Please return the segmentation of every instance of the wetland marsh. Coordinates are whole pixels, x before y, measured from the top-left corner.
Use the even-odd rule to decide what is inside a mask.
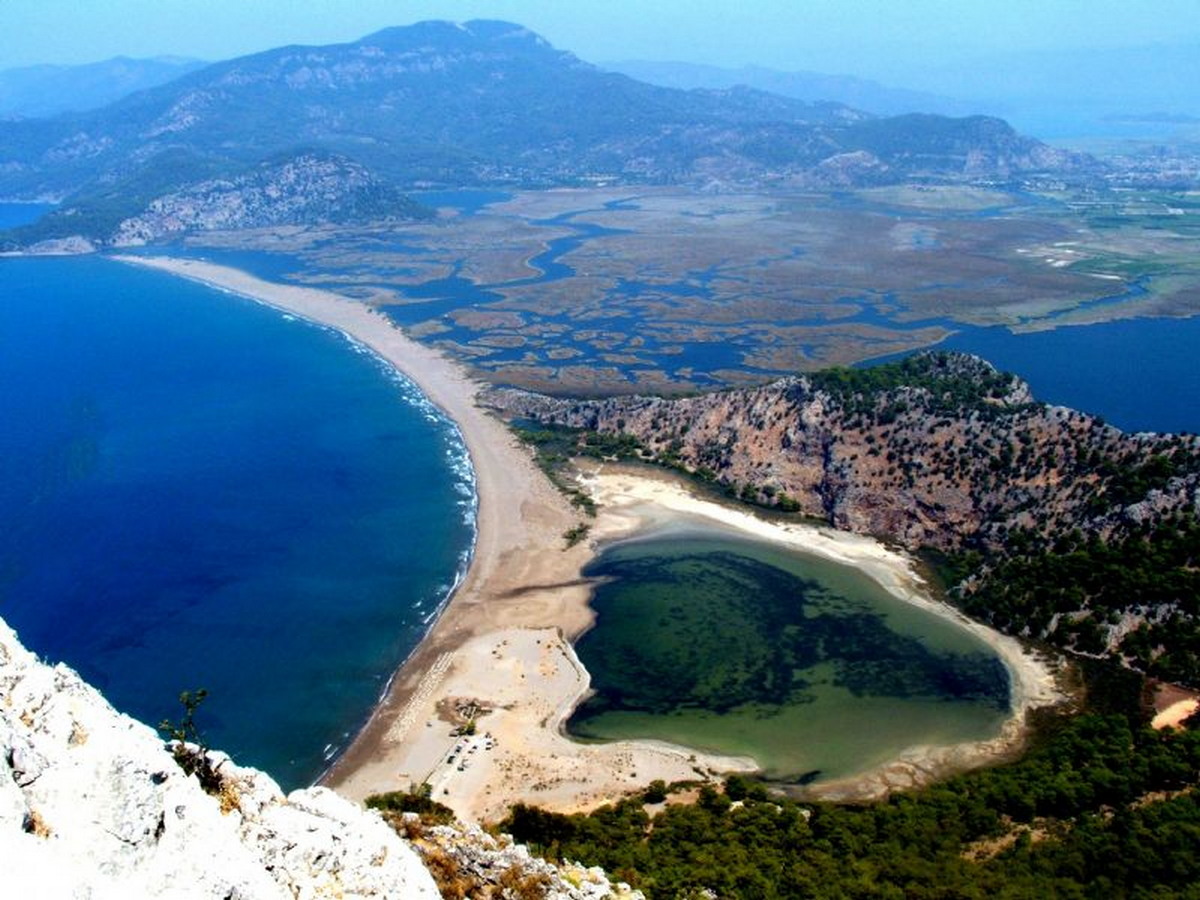
[[[1191,251],[1200,215],[1189,198],[1161,195],[1097,199],[969,188],[912,186],[847,192],[705,193],[655,187],[524,192],[445,192],[424,196],[440,213],[432,220],[353,227],[294,228],[204,235],[171,252],[204,257],[266,277],[330,289],[378,307],[412,336],[448,352],[487,381],[561,394],[679,392],[763,381],[784,374],[885,357],[939,343],[952,335],[993,326],[1027,332],[1136,317],[1190,315],[1200,309],[1200,270]]]

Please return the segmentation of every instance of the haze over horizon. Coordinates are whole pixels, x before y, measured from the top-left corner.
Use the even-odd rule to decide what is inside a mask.
[[[323,44],[352,41],[382,28],[431,19],[503,18],[529,27],[556,45],[592,62],[631,59],[675,60],[731,67],[749,65],[856,75],[925,90],[944,90],[945,78],[938,72],[975,61],[1033,53],[1110,50],[1150,45],[1179,46],[1200,41],[1200,21],[1194,0],[1152,0],[1134,5],[1116,0],[1011,0],[1005,4],[915,0],[900,4],[868,0],[760,0],[752,17],[729,0],[657,0],[652,5],[630,0],[560,3],[547,0],[407,0],[366,0],[332,10],[326,2],[267,0],[254,4],[225,0],[197,4],[188,0],[117,0],[99,5],[73,0],[5,0],[6,27],[0,35],[0,69],[42,64],[81,64],[119,56],[140,57],[177,56],[219,60],[290,44]]]

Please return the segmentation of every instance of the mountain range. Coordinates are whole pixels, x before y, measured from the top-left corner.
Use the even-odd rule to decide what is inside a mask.
[[[82,65],[41,65],[17,68],[0,71],[0,118],[46,117],[68,112],[77,112],[102,107],[133,93],[160,85],[208,65],[204,61],[177,57],[159,57],[147,59],[116,58]]]
[[[680,89],[728,89],[739,85],[809,102],[820,100],[842,103],[875,115],[890,116],[912,113],[928,113],[953,116],[964,116],[979,112],[979,108],[966,101],[932,93],[888,86],[872,80],[848,75],[835,75],[806,71],[784,71],[758,66],[731,68],[685,62],[628,60],[603,64],[604,68],[652,84]]]
[[[210,65],[92,112],[0,123],[0,197],[66,199],[59,212],[38,226],[36,237],[62,237],[91,229],[85,236],[105,240],[124,219],[142,212],[152,200],[214,178],[236,178],[289,155],[328,154],[397,187],[496,185],[544,187],[612,182],[738,185],[857,186],[915,179],[1017,181],[1033,176],[1083,177],[1096,170],[1096,162],[1019,135],[1002,120],[985,117],[950,118],[919,114],[881,118],[836,102],[807,102],[748,88],[681,90],[652,85],[589,65],[519,25],[489,20],[459,24],[433,21],[381,31],[351,43],[317,47],[290,46]]]

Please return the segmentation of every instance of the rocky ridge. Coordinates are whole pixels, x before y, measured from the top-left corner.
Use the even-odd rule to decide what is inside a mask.
[[[266,774],[222,760],[223,789],[219,798],[205,793],[196,779],[185,775],[152,729],[118,713],[70,668],[40,663],[0,620],[0,867],[10,896],[67,897],[194,897],[283,898],[324,896],[437,898],[439,894],[416,853],[377,816],[322,788],[304,789],[285,796]]]
[[[623,882],[612,883],[603,869],[569,862],[554,864],[531,854],[525,845],[516,844],[508,835],[495,836],[474,825],[445,824],[428,825],[416,813],[404,813],[391,820],[398,831],[411,841],[443,890],[443,896],[477,898],[559,900],[644,900],[644,895]]]
[[[195,182],[192,167],[223,178],[298,148],[315,148],[349,157],[398,186],[485,185],[540,187],[610,183],[777,185],[901,183],[907,179],[1033,183],[1047,176],[1091,182],[1107,170],[1093,158],[1051,148],[985,115],[954,119],[934,116],[878,118],[838,103],[801,101],[743,87],[686,91],[655,86],[593,67],[513,22],[475,21],[460,24],[433,21],[380,31],[348,44],[284,47],[211,65],[101,109],[49,119],[0,122],[0,194],[13,197],[58,196],[83,209],[120,201],[126,218],[139,215],[147,202]],[[156,193],[111,192],[113,184],[152,182]],[[166,154],[176,155],[176,175],[156,162]],[[70,236],[44,226],[40,238]],[[83,236],[103,237],[93,226]]]
[[[837,528],[897,541],[911,550],[932,548],[952,557],[954,592],[968,612],[1010,632],[1054,641],[1070,649],[1120,657],[1158,674],[1191,681],[1200,678],[1200,613],[1195,592],[1197,517],[1200,512],[1200,438],[1192,435],[1126,434],[1095,416],[1035,402],[1026,384],[976,358],[960,354],[925,353],[888,367],[815,373],[758,387],[683,398],[629,397],[587,401],[556,399],[510,390],[493,390],[489,401],[506,415],[584,432],[623,436],[631,456],[687,471],[746,501],[822,519]],[[1033,581],[1020,597],[1005,591],[1004,580]]]
[[[865,392],[818,375],[789,378],[760,387],[675,399],[639,396],[587,401],[560,400],[508,389],[492,390],[488,400],[507,414],[574,428],[631,435],[641,443],[643,458],[675,464],[731,490],[742,499],[823,519],[838,529],[888,537],[913,550],[927,546],[949,551],[972,543],[997,549],[1011,530],[1080,528],[1111,536],[1127,520],[1197,507],[1200,484],[1200,438],[1124,433],[1095,416],[1035,402],[1027,385],[978,359],[960,354],[921,354],[905,383]],[[1118,492],[1103,463],[1107,460],[1135,461],[1158,453],[1180,459],[1181,473],[1129,503],[1106,503]]]
[[[188,232],[347,222],[354,220],[411,218],[423,211],[421,206],[358,164],[341,156],[312,152],[262,164],[250,172],[236,177],[209,179],[188,185],[152,200],[143,212],[120,222],[110,240],[112,246],[125,247],[170,240]]]

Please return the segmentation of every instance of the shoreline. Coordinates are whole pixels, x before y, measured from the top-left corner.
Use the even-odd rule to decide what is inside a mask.
[[[336,330],[375,353],[411,381],[456,426],[471,459],[476,493],[475,541],[465,574],[422,640],[394,674],[369,719],[318,781],[354,799],[429,781],[434,797],[469,822],[499,818],[513,802],[527,802],[561,811],[583,810],[614,800],[659,778],[668,782],[756,770],[753,760],[709,754],[660,742],[636,741],[588,744],[567,739],[563,725],[589,688],[589,676],[573,653],[572,642],[591,625],[590,585],[580,574],[598,544],[634,534],[659,517],[698,516],[758,539],[783,543],[858,568],[902,600],[920,605],[971,630],[993,648],[1011,674],[1013,712],[1000,735],[990,740],[946,747],[911,747],[886,767],[845,780],[813,786],[808,793],[835,799],[866,799],[1010,755],[1023,743],[1027,710],[1059,700],[1050,669],[1010,639],[925,596],[911,560],[870,538],[797,523],[775,523],[695,495],[681,482],[666,475],[597,469],[580,479],[601,506],[587,540],[564,550],[563,533],[584,519],[553,486],[503,423],[475,404],[481,385],[440,352],[408,338],[382,314],[364,304],[318,289],[269,282],[229,267],[191,259],[116,256],[110,258],[202,282]],[[477,734],[463,737],[451,733],[469,717],[476,722]]]
[[[608,507],[655,510],[648,517],[668,520],[667,512],[704,522],[738,535],[780,545],[847,566],[865,574],[894,597],[965,629],[992,650],[1004,666],[1010,677],[1010,711],[997,736],[950,745],[916,745],[903,750],[889,763],[857,774],[788,790],[801,798],[851,802],[880,800],[893,791],[919,787],[950,774],[1009,758],[1022,749],[1027,732],[1027,717],[1032,710],[1061,703],[1065,698],[1057,686],[1055,666],[1023,647],[1019,641],[969,618],[950,605],[932,597],[913,557],[888,547],[876,539],[815,524],[763,519],[747,509],[699,496],[682,477],[666,473],[645,473],[618,466],[607,473],[602,465],[580,481],[592,484],[592,496]]]
[[[162,271],[231,292],[337,331],[372,351],[414,383],[431,402],[459,428],[474,470],[477,507],[475,544],[465,577],[419,644],[399,668],[365,724],[317,782],[359,801],[372,793],[404,789],[428,779],[454,743],[452,715],[444,713],[454,699],[485,699],[492,715],[512,720],[504,726],[520,748],[495,761],[511,771],[491,776],[513,786],[490,797],[481,777],[461,779],[463,785],[478,783],[479,791],[461,788],[462,798],[447,797],[466,820],[480,820],[521,799],[563,807],[568,797],[580,808],[619,796],[654,779],[681,780],[716,771],[753,771],[752,760],[703,754],[669,746],[579,745],[557,732],[588,687],[587,673],[574,657],[571,642],[591,625],[590,586],[579,573],[591,556],[589,541],[563,550],[563,533],[583,519],[540,471],[529,452],[499,420],[476,405],[474,396],[481,387],[445,356],[410,339],[373,308],[322,290],[269,282],[233,268],[191,259],[113,256],[116,261]],[[534,778],[533,795],[515,788],[529,783],[534,759],[547,770]],[[504,684],[496,684],[496,665],[513,676]]]

